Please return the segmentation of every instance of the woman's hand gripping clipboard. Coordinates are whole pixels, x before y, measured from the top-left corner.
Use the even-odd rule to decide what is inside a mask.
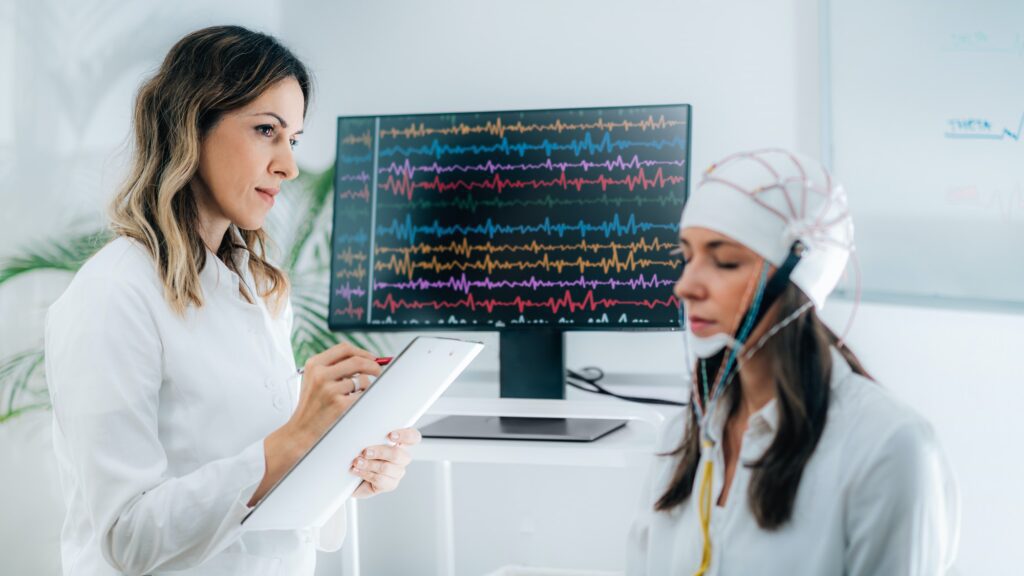
[[[354,492],[362,480],[349,472],[349,466],[365,447],[380,443],[390,431],[413,426],[419,419],[482,350],[484,344],[447,338],[417,337],[389,364],[374,383],[260,500],[242,521],[245,530],[299,529],[323,525]]]

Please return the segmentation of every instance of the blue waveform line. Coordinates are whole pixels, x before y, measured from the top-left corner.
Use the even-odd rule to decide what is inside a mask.
[[[428,145],[416,147],[395,146],[381,149],[379,153],[380,158],[399,154],[406,157],[415,154],[433,155],[438,160],[443,154],[484,153],[502,152],[506,155],[516,151],[522,158],[527,151],[543,150],[548,157],[553,151],[564,150],[571,150],[577,158],[584,149],[590,154],[598,152],[611,152],[615,149],[623,150],[634,146],[652,148],[659,150],[667,146],[675,146],[685,151],[685,140],[677,137],[670,140],[636,141],[622,139],[612,140],[610,133],[605,133],[596,145],[588,131],[582,140],[571,140],[564,143],[552,142],[546,139],[536,144],[524,143],[510,144],[507,137],[502,138],[501,142],[493,145],[457,145],[441,144],[436,138]]]
[[[393,218],[390,225],[379,225],[376,230],[376,236],[394,235],[398,240],[407,240],[411,246],[416,243],[416,237],[422,235],[434,236],[438,238],[451,235],[483,234],[492,239],[498,234],[523,234],[544,233],[548,235],[556,234],[561,238],[569,231],[577,231],[584,239],[588,233],[600,232],[605,238],[609,238],[614,234],[619,236],[636,234],[656,230],[665,230],[678,231],[678,224],[637,223],[635,216],[631,214],[624,223],[617,212],[611,220],[593,224],[585,222],[581,218],[576,224],[562,223],[553,223],[546,217],[542,223],[535,225],[507,225],[495,224],[491,218],[479,225],[460,225],[442,226],[436,218],[430,225],[413,225],[411,214],[406,216],[403,223]]]
[[[372,152],[364,155],[355,156],[345,155],[339,155],[339,158],[342,163],[349,164],[361,163],[370,162],[372,159]]]
[[[361,229],[352,234],[340,233],[335,236],[335,244],[353,244],[362,245],[367,244],[369,240],[369,236],[365,230]]]
[[[946,138],[961,139],[1004,140],[1002,139],[1009,138],[1015,141],[1019,141],[1022,132],[1024,132],[1024,114],[1022,114],[1016,130],[1014,131],[1004,127],[1000,133],[977,133],[955,132],[945,132]],[[991,124],[987,120],[983,121],[986,126]],[[956,121],[949,121],[953,123]]]

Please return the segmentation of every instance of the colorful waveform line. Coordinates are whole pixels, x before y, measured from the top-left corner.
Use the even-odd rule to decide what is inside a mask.
[[[352,297],[363,297],[368,293],[364,288],[358,287],[353,287],[349,282],[344,284],[335,289],[335,295],[339,296],[344,299],[351,301]]]
[[[364,184],[360,189],[353,189],[341,190],[338,197],[343,200],[348,199],[358,199],[369,202],[370,197],[370,193],[368,185]]]
[[[636,277],[622,280],[613,278],[601,280],[589,279],[582,275],[574,280],[540,280],[533,276],[526,280],[493,280],[488,276],[478,280],[471,280],[463,273],[460,277],[452,276],[443,280],[412,279],[406,282],[374,282],[374,290],[431,290],[446,289],[468,294],[475,288],[491,290],[508,288],[513,289],[529,289],[534,291],[553,288],[584,288],[595,290],[600,287],[608,287],[612,289],[627,288],[633,290],[658,288],[674,285],[676,279],[662,279],[656,274],[652,274],[648,280],[643,273]]]
[[[339,154],[339,158],[340,162],[347,164],[351,164],[368,163],[373,160],[373,156],[372,152],[362,155],[355,156],[344,154]]]
[[[604,193],[598,196],[576,197],[554,197],[548,194],[541,198],[524,199],[518,198],[509,200],[501,198],[476,199],[472,194],[447,200],[416,199],[406,202],[377,202],[378,207],[382,209],[411,210],[460,209],[475,213],[479,208],[540,207],[551,209],[562,206],[612,206],[617,209],[627,205],[639,207],[655,204],[661,206],[680,206],[685,202],[681,195],[669,194],[661,194],[654,196],[635,195],[625,196],[611,196]]]
[[[621,155],[617,155],[616,159],[597,162],[582,160],[578,162],[552,161],[549,157],[545,162],[535,163],[500,163],[489,160],[484,163],[464,165],[456,164],[447,165],[436,162],[423,165],[413,165],[409,159],[401,163],[391,162],[388,166],[378,169],[379,174],[403,175],[413,179],[416,172],[426,172],[440,174],[455,172],[472,172],[485,171],[493,174],[499,171],[565,170],[579,168],[588,171],[593,168],[603,168],[609,171],[617,169],[636,169],[644,167],[665,166],[676,166],[682,168],[685,164],[685,160],[640,160],[639,155],[633,155],[630,161],[624,161]]]
[[[577,243],[555,244],[542,243],[535,241],[517,244],[471,243],[467,238],[439,245],[419,244],[412,246],[401,246],[397,247],[377,246],[374,250],[374,254],[388,254],[395,253],[405,256],[415,255],[444,254],[451,253],[464,258],[471,258],[477,252],[487,254],[511,252],[526,252],[534,254],[549,253],[555,251],[578,251],[594,253],[604,250],[626,250],[632,252],[662,252],[676,247],[674,242],[667,242],[655,237],[651,239],[641,237],[634,241],[621,243],[617,242],[602,243],[583,240]]]
[[[539,268],[548,271],[554,270],[561,275],[566,268],[577,269],[584,275],[588,269],[599,269],[606,274],[613,270],[616,272],[631,271],[653,267],[676,267],[681,262],[677,259],[661,259],[638,258],[631,252],[624,258],[620,258],[617,251],[613,251],[612,256],[590,259],[580,256],[574,259],[551,258],[547,253],[537,260],[523,261],[514,261],[495,259],[489,255],[478,261],[441,261],[436,256],[426,260],[414,260],[410,257],[393,256],[388,259],[376,262],[374,266],[376,271],[391,271],[397,275],[403,275],[412,280],[420,270],[441,273],[453,270],[463,271],[470,270],[480,270],[492,275],[496,270],[530,270]]]
[[[361,264],[366,262],[368,258],[368,254],[364,251],[360,251],[354,250],[350,247],[346,247],[345,249],[335,255],[336,259],[350,266],[357,263]]]
[[[588,131],[582,140],[570,140],[564,143],[552,142],[546,139],[537,144],[525,143],[510,144],[507,137],[495,145],[459,145],[441,144],[436,138],[429,145],[410,147],[395,146],[380,149],[379,157],[387,157],[396,155],[407,156],[418,154],[434,156],[439,160],[444,154],[461,154],[470,153],[475,154],[501,152],[507,155],[516,152],[521,158],[529,151],[542,150],[549,157],[553,151],[570,150],[578,157],[583,151],[593,154],[600,152],[612,153],[615,149],[622,150],[634,147],[652,148],[658,150],[667,147],[678,147],[685,151],[685,139],[678,137],[667,140],[633,141],[624,139],[612,140],[610,133],[605,133],[596,144]]]
[[[355,174],[342,174],[339,179],[341,181],[356,181],[364,183],[368,182],[370,180],[370,176],[365,170],[359,172]]]
[[[335,273],[335,277],[339,279],[349,279],[362,280],[366,278],[367,272],[366,268],[354,268],[356,269],[340,270]]]
[[[369,237],[366,231],[361,229],[353,233],[340,233],[335,236],[335,242],[339,244],[353,244],[360,245],[368,243]]]
[[[473,312],[480,308],[492,314],[496,308],[514,308],[523,314],[527,309],[545,308],[556,314],[563,308],[571,312],[582,310],[594,311],[600,308],[612,308],[618,306],[643,307],[653,309],[659,307],[674,308],[678,306],[678,301],[674,295],[663,300],[659,299],[625,300],[614,298],[596,298],[592,291],[587,291],[581,300],[574,300],[570,291],[567,290],[561,298],[551,297],[545,300],[532,300],[522,297],[506,300],[488,298],[478,299],[470,293],[466,298],[454,301],[419,300],[409,301],[398,299],[389,294],[382,300],[374,300],[373,307],[394,313],[401,309],[418,309],[431,308],[435,310],[467,308]]]
[[[602,118],[590,123],[581,123],[563,122],[559,119],[547,124],[516,122],[512,124],[505,123],[500,117],[494,121],[488,121],[482,124],[473,124],[459,123],[445,128],[429,128],[423,123],[411,123],[405,128],[381,129],[380,134],[382,139],[386,137],[399,137],[412,138],[436,135],[457,135],[486,134],[504,138],[506,132],[525,133],[541,131],[553,131],[558,132],[595,129],[610,131],[617,128],[626,131],[639,128],[641,131],[665,129],[686,124],[684,120],[667,120],[663,114],[656,120],[650,114],[646,119],[637,121],[624,120],[620,122],[606,121]]]
[[[372,136],[369,130],[359,135],[350,135],[346,136],[342,139],[342,143],[348,145],[354,145],[358,144],[369,148],[372,146],[373,140]]]
[[[357,320],[361,320],[365,313],[365,307],[359,306],[355,306],[350,303],[344,308],[334,308],[334,315],[353,318]]]
[[[490,217],[483,224],[473,225],[441,225],[437,218],[431,224],[423,225],[413,224],[411,215],[406,215],[403,222],[393,218],[391,224],[378,226],[376,232],[377,236],[394,236],[400,240],[407,240],[411,246],[416,243],[417,236],[425,235],[439,238],[452,235],[483,234],[492,239],[499,234],[526,234],[543,233],[563,237],[568,232],[578,232],[584,239],[588,233],[601,233],[608,239],[614,234],[619,236],[645,233],[655,230],[667,230],[675,233],[678,229],[678,223],[664,224],[645,222],[637,222],[635,215],[631,214],[624,222],[617,212],[611,219],[590,224],[581,219],[575,223],[552,223],[550,217],[546,217],[541,223],[534,225],[504,225],[495,223]]]
[[[437,175],[433,180],[422,182],[414,182],[403,176],[400,181],[391,176],[379,185],[382,190],[389,191],[396,196],[404,196],[411,200],[416,189],[435,190],[442,193],[462,189],[469,191],[476,189],[495,190],[499,195],[506,189],[535,189],[560,187],[565,190],[574,189],[580,193],[584,186],[599,186],[604,193],[611,186],[625,185],[631,193],[638,185],[644,190],[651,188],[663,188],[681,183],[686,179],[682,176],[664,176],[662,169],[658,168],[653,178],[648,178],[641,167],[636,175],[628,175],[621,179],[611,178],[602,174],[595,178],[569,178],[564,171],[557,177],[550,180],[515,180],[504,178],[499,174],[495,174],[493,179],[477,182],[466,182],[462,180],[455,180],[451,182],[443,182]]]

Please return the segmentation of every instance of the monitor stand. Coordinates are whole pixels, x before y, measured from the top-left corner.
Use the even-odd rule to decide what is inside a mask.
[[[562,331],[549,329],[504,330],[500,334],[499,364],[500,394],[502,398],[565,399],[564,343]],[[593,441],[625,425],[627,421],[589,418],[516,417],[488,415],[484,416],[448,416],[420,429],[422,436],[430,438],[459,438],[574,441],[579,442]]]

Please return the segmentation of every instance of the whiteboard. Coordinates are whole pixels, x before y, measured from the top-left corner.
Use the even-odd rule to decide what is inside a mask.
[[[830,107],[832,169],[848,191],[865,295],[926,299],[948,299],[1016,307],[1024,304],[1024,66],[1024,2],[1014,0],[824,0],[823,20],[827,23],[825,105]]]

